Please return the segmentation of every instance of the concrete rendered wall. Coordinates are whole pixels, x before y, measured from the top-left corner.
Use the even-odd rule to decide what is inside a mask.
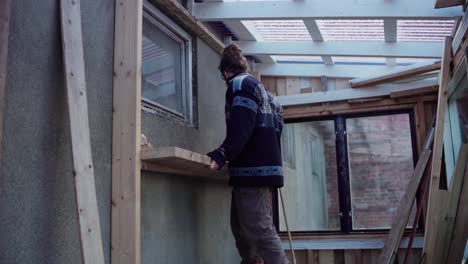
[[[59,10],[59,1],[51,0],[12,0],[12,7],[7,74],[3,156],[0,179],[0,263],[5,264],[46,264],[81,263],[79,235],[73,179],[70,136],[62,62]],[[111,183],[112,106],[114,8],[115,0],[81,0],[85,62],[87,82],[90,130],[95,173],[97,194],[106,264],[110,262],[110,205]]]
[[[141,206],[142,238],[142,263],[189,263],[212,264],[219,263],[232,264],[240,262],[231,233],[229,223],[230,201],[230,188],[223,183],[204,182],[198,179],[183,176],[163,175],[151,173],[142,173],[142,202]],[[199,128],[189,128],[152,114],[142,112],[142,131],[153,146],[177,146],[204,154],[221,144],[225,132],[224,115],[224,102],[225,84],[218,77],[217,65],[219,61],[219,55],[206,45],[202,40],[198,39],[197,44],[197,69],[198,110]]]

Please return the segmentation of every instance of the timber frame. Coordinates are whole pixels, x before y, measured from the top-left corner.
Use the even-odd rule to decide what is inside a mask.
[[[139,264],[141,260],[140,251],[141,236],[140,232],[141,190],[141,148],[140,144],[141,138],[141,84],[142,40],[143,0],[116,0],[115,22],[114,57],[113,121],[112,164],[112,201],[111,250],[111,264]],[[176,23],[189,30],[191,34],[199,37],[220,54],[224,46],[203,24],[195,20],[177,1],[171,0],[154,1],[149,1],[171,18]]]

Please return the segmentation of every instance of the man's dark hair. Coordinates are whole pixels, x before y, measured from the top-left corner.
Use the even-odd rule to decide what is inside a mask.
[[[247,72],[249,69],[247,59],[243,55],[241,50],[237,44],[231,44],[225,48],[222,53],[222,58],[220,62],[219,69],[220,73],[226,72],[224,71],[235,73],[235,74],[240,73]]]

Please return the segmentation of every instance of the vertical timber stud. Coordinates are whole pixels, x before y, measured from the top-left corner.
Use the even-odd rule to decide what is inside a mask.
[[[94,263],[99,264],[104,264],[104,257],[101,237],[101,233],[98,208],[97,203],[91,148],[88,113],[86,83],[82,36],[80,2],[79,0],[61,0],[61,20],[64,68],[67,91],[67,96],[72,144],[73,163],[75,187],[80,232],[81,248],[83,263],[88,264]]]
[[[444,132],[445,112],[447,107],[448,85],[450,77],[450,65],[452,57],[452,38],[447,36],[444,43],[444,47],[442,60],[440,78],[436,119],[432,164],[429,192],[428,212],[427,213],[426,220],[424,246],[424,253],[426,253],[427,264],[438,263],[433,260],[437,242],[436,233],[440,217],[441,203],[446,193],[447,192],[439,189],[441,174]]]
[[[112,193],[112,227],[111,250],[111,263],[116,264],[140,264],[140,145],[141,123],[141,56],[142,34],[142,0],[116,0],[114,58],[113,124],[113,136]]]
[[[5,99],[6,73],[7,75],[7,63],[9,31],[10,12],[11,6],[11,0],[1,0],[0,3],[0,170],[2,166],[2,161],[3,123],[3,118]]]

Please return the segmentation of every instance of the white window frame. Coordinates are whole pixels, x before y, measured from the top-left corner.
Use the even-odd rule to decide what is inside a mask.
[[[143,4],[143,18],[165,33],[172,39],[180,44],[181,44],[182,53],[181,59],[182,79],[183,113],[177,111],[146,98],[142,98],[142,110],[152,113],[161,113],[166,114],[172,118],[192,125],[194,120],[193,105],[192,71],[192,36],[189,34],[156,8],[150,2],[145,0]]]

